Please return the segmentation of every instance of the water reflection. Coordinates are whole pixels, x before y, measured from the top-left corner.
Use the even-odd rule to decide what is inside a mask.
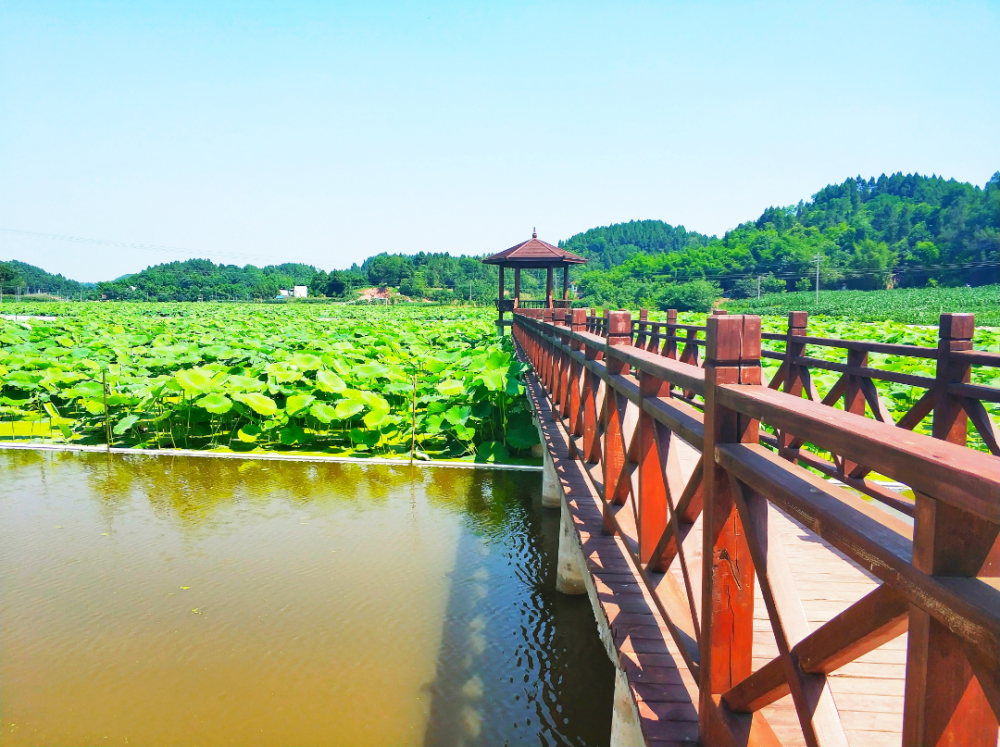
[[[539,474],[418,467],[20,451],[0,451],[0,561],[4,569],[0,614],[4,621],[4,655],[0,662],[0,718],[4,744],[430,744],[592,744],[608,742],[614,674],[600,644],[587,600],[554,594],[558,515],[541,509]]]

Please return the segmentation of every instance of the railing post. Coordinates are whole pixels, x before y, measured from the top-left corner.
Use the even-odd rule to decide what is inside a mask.
[[[639,313],[638,330],[635,341],[632,343],[634,346],[645,350],[647,342],[647,332],[648,310],[644,308],[642,308]]]
[[[599,386],[599,381],[596,375],[588,368],[584,367],[583,373],[582,402],[583,411],[582,415],[583,425],[583,460],[589,463],[599,463],[601,454],[601,445],[598,436],[597,401],[597,393]],[[588,343],[584,346],[585,361],[597,361],[602,352],[595,345]]]
[[[667,312],[667,318],[666,337],[672,338],[677,336],[677,329],[673,326],[677,324],[677,309],[669,309]],[[675,360],[677,359],[677,344],[675,339],[666,339],[661,354],[665,357]]]
[[[583,368],[580,363],[571,357],[569,368],[570,373],[568,387],[570,397],[569,402],[569,418],[567,428],[571,437],[569,441],[569,457],[576,460],[580,456],[576,446],[574,438],[583,434],[583,421],[581,405],[581,380]],[[571,330],[575,332],[586,332],[587,320],[587,311],[583,309],[573,309],[569,311]],[[571,350],[580,351],[583,347],[581,342],[574,339],[571,343]]]
[[[972,670],[964,642],[944,624],[912,603],[909,614],[904,708],[903,747],[916,747],[946,745],[996,745],[998,736],[997,722],[989,702]],[[996,525],[920,493],[916,493],[913,545],[913,566],[930,575],[953,577],[997,576],[995,559],[997,543]]]
[[[865,416],[866,400],[862,387],[862,378],[855,375],[847,375],[844,399],[844,410],[863,417]],[[866,367],[868,363],[868,352],[865,350],[847,349],[847,365],[854,367]],[[842,474],[850,475],[859,464],[845,459],[839,460]]]
[[[544,352],[542,376],[542,380],[546,390],[550,397],[552,396],[552,374],[553,356],[554,350],[548,339],[551,330],[545,328],[546,337],[544,345]],[[543,309],[542,321],[548,325],[552,323],[553,317],[553,309],[551,307]]]
[[[966,445],[968,417],[959,398],[948,393],[948,385],[955,383],[969,383],[971,379],[971,366],[953,359],[950,353],[973,350],[972,340],[975,327],[974,314],[940,314],[939,328],[938,355],[936,365],[935,401],[932,431],[933,437],[962,445]]]
[[[572,359],[567,349],[561,352],[561,370],[559,388],[559,419],[566,417],[569,411],[570,395],[571,365]],[[561,343],[568,349],[571,347],[568,332],[571,328],[572,320],[572,309],[564,309],[562,326],[568,334],[560,334]],[[568,427],[572,429],[572,423]]]
[[[669,453],[672,449],[673,434],[665,429],[665,443],[658,443],[656,421],[640,407],[637,431],[638,447],[636,451],[639,465],[637,523],[640,563],[647,564],[667,522],[667,494],[670,471],[668,464]],[[668,383],[640,370],[639,375],[640,392],[642,397],[671,397],[671,388]]]
[[[565,408],[565,379],[568,366],[568,358],[564,351],[553,344],[553,392],[551,413],[553,421],[558,421],[562,418]],[[566,313],[563,309],[553,310],[553,324],[560,329],[555,331],[556,340],[564,345],[568,345],[568,337],[562,333],[562,328],[567,328]]]
[[[603,465],[604,491],[604,518],[603,529],[606,534],[614,534],[614,527],[610,504],[623,505],[628,494],[627,463],[622,425],[627,399],[619,394],[610,384],[605,386]],[[627,364],[612,356],[612,348],[630,345],[632,332],[631,317],[629,311],[614,311],[605,316],[608,322],[605,357],[606,373],[610,376],[627,374],[629,369]]]
[[[782,387],[782,391],[801,398],[804,386],[803,378],[798,366],[792,363],[793,358],[803,356],[805,349],[805,344],[794,339],[807,336],[808,312],[801,311],[789,312],[785,346],[785,377]],[[789,447],[794,439],[793,435],[779,430],[777,436],[779,449],[784,449]]]
[[[716,444],[758,441],[758,422],[721,407],[716,399],[719,385],[760,384],[760,318],[756,316],[716,315],[707,318],[705,370],[703,565],[702,592],[702,625],[700,641],[700,686],[699,731],[702,742],[708,746],[729,743],[729,736],[718,733],[718,722],[712,718],[720,695],[752,673],[754,567],[727,475],[715,462]]]

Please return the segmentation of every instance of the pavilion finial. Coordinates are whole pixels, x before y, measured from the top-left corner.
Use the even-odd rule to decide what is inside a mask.
[[[536,229],[537,228],[533,227],[532,237],[533,239],[537,238],[537,234]]]

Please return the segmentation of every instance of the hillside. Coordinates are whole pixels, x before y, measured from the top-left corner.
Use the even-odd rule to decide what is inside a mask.
[[[309,285],[317,271],[313,266],[291,263],[258,268],[254,266],[217,265],[209,260],[193,259],[152,266],[138,273],[112,281],[97,283],[97,293],[110,299],[124,299],[170,301],[190,301],[218,299],[239,300],[274,298],[279,289],[290,289],[295,285]]]
[[[764,292],[813,288],[818,256],[821,288],[870,290],[879,288],[971,285],[979,286],[997,282],[1000,253],[1000,171],[982,187],[941,178],[898,174],[865,180],[859,177],[821,189],[810,201],[787,207],[773,207],[721,237],[702,242],[698,235],[679,250],[652,253],[636,243],[621,243],[629,224],[597,229],[567,239],[565,246],[599,247],[598,257],[623,255],[626,260],[608,269],[606,264],[581,268],[579,279],[582,296],[594,305],[615,306],[653,305],[665,290],[664,284],[702,279],[716,283],[718,292],[737,298],[755,295],[759,276]]]
[[[682,226],[675,227],[660,220],[642,220],[591,229],[560,242],[559,246],[589,259],[593,263],[609,269],[624,262],[639,252],[650,254],[680,252],[689,248],[704,247],[714,238],[695,232],[689,232]]]
[[[22,293],[33,292],[43,292],[66,297],[78,298],[82,292],[86,295],[95,285],[83,283],[68,279],[60,274],[53,274],[35,266],[15,260],[5,262],[0,262],[0,284],[5,294],[12,294],[19,287]]]

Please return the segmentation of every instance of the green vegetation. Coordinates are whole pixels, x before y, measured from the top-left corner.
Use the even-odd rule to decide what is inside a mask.
[[[812,314],[861,322],[892,320],[905,324],[936,326],[941,312],[975,313],[977,326],[1000,327],[1000,285],[988,285],[974,288],[908,288],[889,291],[820,291],[818,306],[815,293],[811,291],[763,295],[760,299],[744,299],[725,302],[724,307],[732,313],[746,313],[764,316],[785,315],[791,311],[806,311]]]
[[[983,285],[997,283],[1000,257],[1000,171],[983,188],[938,177],[898,174],[865,180],[860,177],[821,189],[811,201],[785,208],[769,208],[755,221],[744,223],[718,240],[649,220],[594,229],[565,241],[563,247],[591,258],[593,263],[580,268],[578,278],[582,299],[594,306],[627,308],[656,306],[667,284],[699,279],[719,282],[721,293],[731,298],[756,296],[757,278],[762,278],[762,292],[813,289],[818,256],[821,288],[870,290],[903,287]]]
[[[432,308],[338,307],[332,319],[329,306],[299,306],[63,303],[45,307],[57,320],[0,321],[0,437],[99,443],[154,449],[162,448],[298,450],[348,455],[410,456],[420,459],[451,458],[502,461],[528,455],[538,439],[520,381],[523,366],[514,359],[509,337],[498,340],[490,313]],[[13,312],[31,312],[13,305]]]
[[[15,260],[0,263],[0,285],[5,295],[15,295],[16,289],[20,288],[22,295],[40,290],[47,294],[75,298],[79,298],[82,293],[85,298],[93,294],[93,284],[86,284],[65,278],[61,275],[54,275],[32,265]]]
[[[105,297],[110,300],[188,301],[269,299],[275,297],[280,289],[290,290],[296,285],[309,285],[316,271],[312,266],[290,263],[260,268],[250,265],[243,267],[215,264],[208,260],[195,259],[153,266],[133,275],[129,275],[110,282],[97,283],[96,298]]]
[[[669,285],[657,300],[658,306],[661,310],[675,309],[679,311],[693,311],[707,313],[712,309],[715,301],[719,296],[720,290],[717,284],[703,280],[697,280],[686,283]]]

